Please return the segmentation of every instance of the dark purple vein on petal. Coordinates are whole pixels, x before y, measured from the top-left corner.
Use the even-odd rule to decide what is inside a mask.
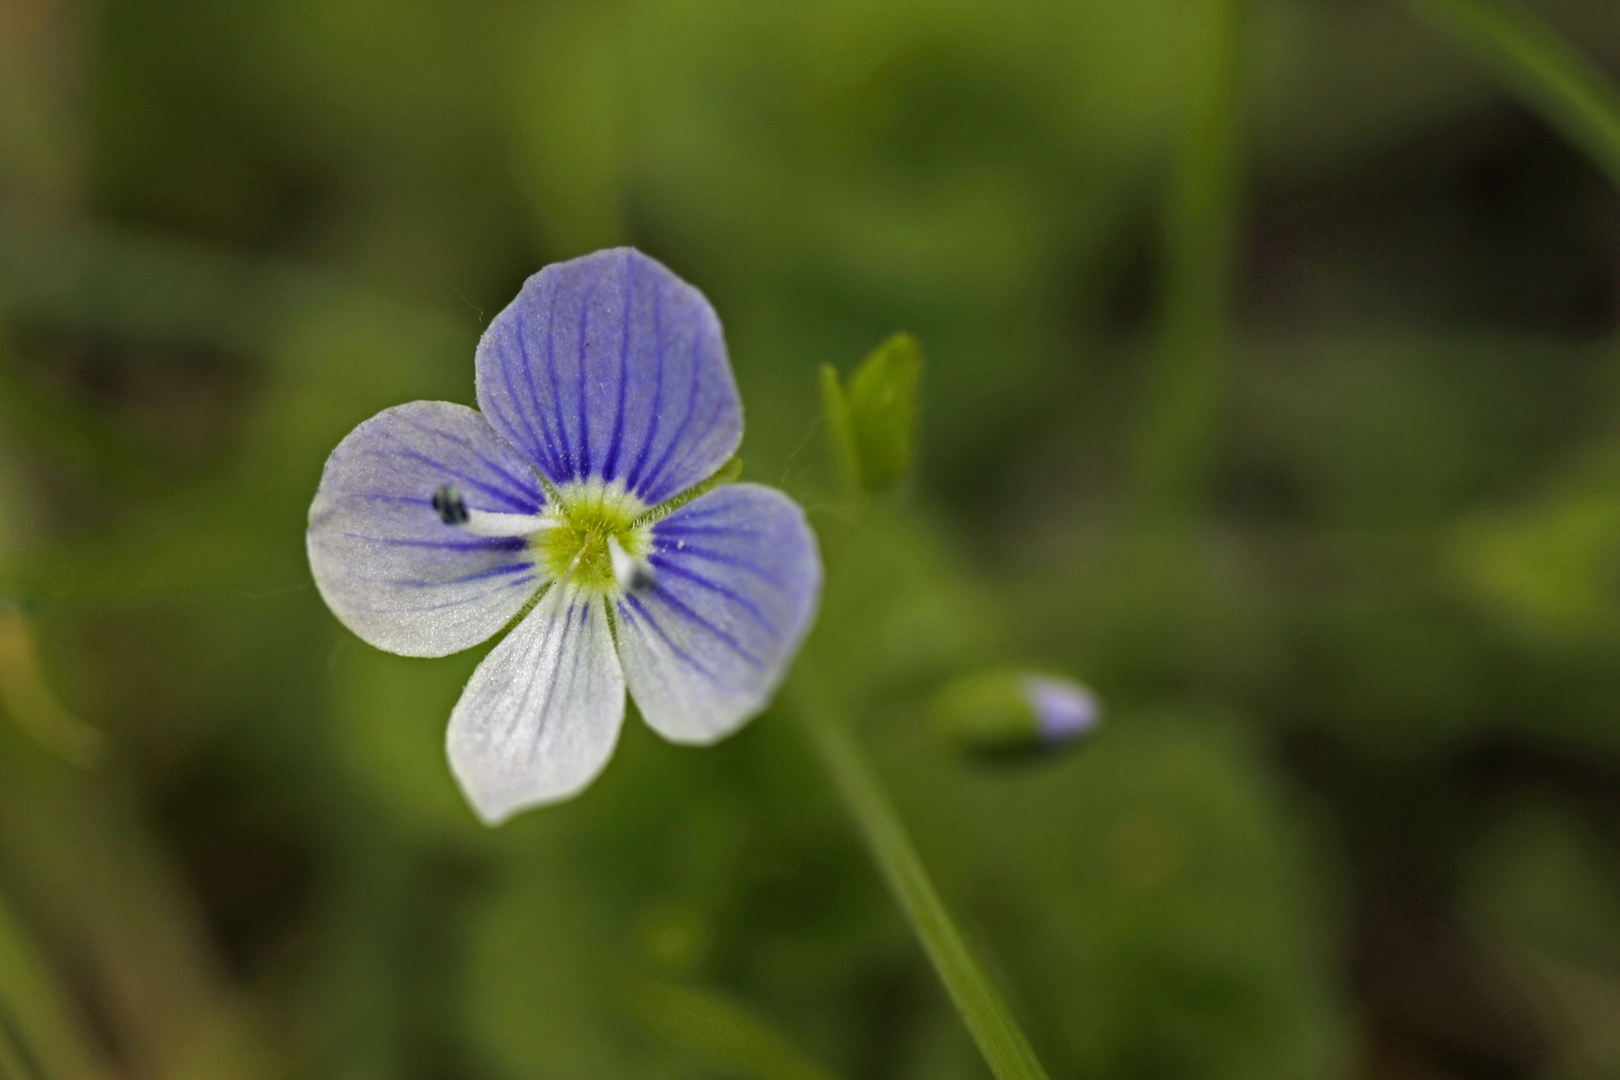
[[[399,449],[390,451],[373,451],[367,452],[379,456],[395,456],[410,460],[444,473],[457,479],[514,509],[521,511],[531,509],[533,504],[527,504],[519,497],[513,495],[472,475],[430,458],[418,451],[407,449]]]
[[[563,669],[570,656],[569,639],[575,632],[573,615],[577,607],[588,607],[588,602],[570,601],[568,608],[561,621],[561,635],[557,641],[556,658],[541,706],[539,721],[536,725],[529,750],[529,759],[532,760],[539,750],[539,745],[550,722],[550,705],[561,680]],[[567,701],[567,692],[571,692],[578,668],[580,648],[574,648],[573,653],[574,662],[568,669],[569,681],[562,700]],[[582,630],[584,625],[583,619],[579,625]],[[579,640],[584,641],[582,633]]]
[[[566,431],[554,396],[547,407],[541,400],[539,388],[531,368],[528,382],[535,412],[551,458],[552,467],[546,476],[560,480],[570,468]],[[545,361],[554,395],[556,386],[554,370],[554,310],[547,307],[545,334]]]
[[[562,399],[555,359],[555,297],[553,288],[552,303],[547,305],[546,358],[548,378],[552,391],[552,403],[557,420],[562,450],[562,467],[555,478],[559,481],[574,477],[577,473],[573,459],[573,453],[565,416],[562,409]]]
[[[466,450],[492,472],[497,474],[510,483],[522,495],[531,497],[535,506],[544,505],[544,495],[534,485],[512,475],[496,462],[487,457],[472,444],[471,440],[464,439],[436,428],[421,425],[405,420],[406,424],[414,429],[430,435],[437,435]]]
[[[695,334],[692,342],[691,377],[683,418],[658,460],[647,476],[643,496],[649,504],[663,501],[655,497],[662,474],[671,454],[678,445],[689,425],[696,407],[701,370],[701,365],[695,354],[699,346],[699,336]]]
[[[750,573],[769,583],[777,585],[782,584],[782,578],[753,562],[729,554],[708,549],[689,546],[677,546],[667,543],[659,550],[663,553],[704,560]]]
[[[488,422],[493,425],[499,425],[511,431],[513,440],[520,439],[523,434],[518,425],[512,421],[500,402],[491,394],[491,400],[483,404],[482,410]],[[533,447],[519,446],[519,452],[531,459],[537,455]],[[507,384],[508,393],[512,392],[509,377],[503,368],[502,377]],[[514,398],[511,403],[515,408],[519,404]]]
[[[635,461],[625,480],[626,487],[633,491],[637,488],[638,481],[657,433],[661,406],[665,364],[661,322],[661,304],[662,290],[655,287],[652,294],[653,315],[653,329],[652,336],[655,353],[654,372],[655,386],[647,428]]]
[[[634,301],[634,281],[638,262],[633,258],[627,260],[622,316],[624,327],[621,339],[618,370],[618,390],[615,420],[607,456],[603,468],[603,479],[610,481],[614,478],[620,453],[624,427],[626,403],[628,392],[628,353]]]
[[[384,493],[364,492],[360,492],[345,495],[344,498],[356,498],[371,501],[396,503],[408,505],[423,506],[431,505],[431,497],[404,496]]]
[[[742,658],[756,667],[764,667],[764,661],[745,648],[734,636],[717,626],[694,610],[658,582],[655,577],[653,585],[653,589],[664,603],[682,617],[708,631],[713,636],[727,645]]]
[[[553,305],[546,307],[545,345],[545,363],[552,395],[548,408],[542,407],[538,385],[531,374],[530,387],[536,413],[540,418],[542,429],[551,447],[554,465],[552,476],[557,480],[565,479],[572,471],[571,452],[565,421],[561,413],[555,362],[555,309]]]
[[[707,589],[732,602],[749,614],[763,629],[772,634],[778,632],[775,624],[765,616],[756,603],[726,586],[687,569],[666,558],[655,555],[648,561],[659,570]]]
[[[716,423],[727,404],[726,398],[722,395],[718,395],[710,400],[707,412],[699,422],[698,429],[702,433],[693,448],[693,453],[700,456],[705,444],[711,441],[716,431]]]
[[[498,566],[439,581],[419,579],[380,579],[355,575],[359,580],[408,588],[435,588],[469,583],[498,577],[531,569],[534,564],[525,562]]]
[[[387,546],[410,547],[456,551],[485,551],[494,553],[524,550],[528,542],[524,537],[475,538],[460,540],[436,540],[390,537],[380,537],[350,532],[345,532],[344,537]]]
[[[577,355],[578,379],[576,399],[580,434],[580,454],[578,475],[582,478],[591,476],[591,457],[589,433],[587,378],[589,302],[588,297],[581,307]]]
[[[528,327],[526,318],[520,313],[514,316],[515,335],[530,396],[529,409],[522,409],[516,389],[513,385],[509,370],[502,369],[509,398],[522,414],[523,424],[528,433],[536,463],[549,474],[555,472],[555,461],[545,417],[534,380],[534,364],[528,344]]]
[[[704,444],[715,431],[715,422],[728,403],[722,395],[711,399],[707,411],[697,428],[704,433],[690,450],[694,456],[703,456]],[[680,492],[674,488],[649,494],[649,500],[657,503]],[[665,485],[669,482],[664,480]]]
[[[722,524],[707,525],[703,524],[690,525],[683,522],[678,524],[662,523],[658,533],[661,537],[676,533],[683,533],[689,535],[736,537],[748,539],[769,540],[768,534],[757,530]]]
[[[722,487],[703,500],[683,506],[677,514],[665,520],[667,524],[683,521],[701,521],[720,516],[735,515],[738,511],[738,499],[733,488]],[[747,513],[746,499],[742,510]]]
[[[474,595],[461,597],[441,603],[429,605],[410,604],[412,605],[386,606],[375,604],[364,604],[365,610],[381,614],[417,613],[461,607],[482,601],[498,592],[504,592],[532,582],[535,578],[523,578],[501,583],[498,588],[485,591]]]
[[[555,683],[555,668],[550,672],[551,678],[545,678],[546,673],[537,669],[536,664],[524,664],[524,673],[530,676],[524,683],[522,698],[518,709],[514,711],[511,720],[502,733],[500,741],[504,749],[511,749],[513,739],[529,711],[529,702],[533,695],[536,682],[543,678],[545,683],[544,693],[540,705],[540,714],[543,718]],[[541,629],[539,642],[535,645],[535,654],[543,657],[554,634],[560,632],[563,638],[558,642],[557,655],[561,655],[566,643],[568,624],[551,617]],[[561,595],[557,599],[560,608]]]
[[[504,417],[502,422],[516,434],[527,433],[530,453],[537,462],[544,457],[545,450],[538,437],[528,412],[523,409],[521,400],[513,381],[511,360],[508,350],[502,348],[500,366],[502,382],[506,390],[507,399],[515,410],[521,426]],[[518,314],[513,318],[514,328],[513,333],[524,372],[531,368],[524,340],[525,336],[522,316]]]
[[[734,685],[724,680],[676,643],[658,621],[636,596],[631,595],[625,597],[619,608],[631,621],[648,626],[677,658],[717,685],[730,690],[737,690]],[[669,681],[666,675],[664,680],[667,686]],[[626,604],[631,610],[626,611]]]

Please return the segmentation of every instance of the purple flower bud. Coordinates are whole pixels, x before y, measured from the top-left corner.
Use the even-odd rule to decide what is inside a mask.
[[[1035,714],[1037,730],[1041,740],[1051,747],[1060,746],[1089,732],[1098,723],[1100,711],[1096,698],[1089,690],[1072,681],[1044,676],[1032,675],[1024,677],[1024,694]]]
[[[1099,721],[1100,707],[1094,695],[1082,685],[1064,678],[1006,669],[995,669],[966,675],[950,683],[937,694],[930,711],[934,721],[950,739],[972,756],[995,759],[1023,758],[1050,754],[1073,742],[1093,729]]]

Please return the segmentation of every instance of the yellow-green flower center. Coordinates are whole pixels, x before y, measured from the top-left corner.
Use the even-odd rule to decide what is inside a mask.
[[[536,533],[530,541],[537,563],[552,581],[566,579],[572,584],[600,594],[617,589],[609,539],[616,539],[626,554],[637,559],[645,557],[651,548],[650,525],[636,526],[635,521],[647,510],[643,503],[618,484],[605,485],[597,481],[575,481],[555,490],[553,502],[546,512],[549,526]]]

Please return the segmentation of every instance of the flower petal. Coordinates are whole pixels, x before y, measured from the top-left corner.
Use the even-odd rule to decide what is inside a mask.
[[[647,505],[656,505],[713,474],[735,452],[742,435],[742,413],[718,318],[704,296],[658,262],[632,249],[619,248],[548,266],[527,280],[517,298],[492,321],[477,349],[477,394],[480,407],[501,436],[524,451],[553,483],[589,478],[621,482]]]
[[[484,821],[494,826],[521,809],[567,799],[587,786],[601,771],[612,753],[623,718],[625,684],[602,601],[566,584],[553,587],[532,611],[478,666],[451,715],[446,744],[452,769],[469,801]]]
[[[523,538],[477,538],[444,523],[432,506],[433,492],[443,484],[455,484],[471,508],[514,514],[534,514],[545,500],[531,468],[474,409],[445,402],[419,401],[387,409],[356,427],[331,453],[310,510],[307,544],[312,571],[321,595],[343,624],[373,646],[407,656],[441,656],[465,649],[489,637],[520,611],[542,581]]]
[[[819,593],[822,572],[815,540],[801,509],[780,492],[754,484],[735,484],[713,490],[670,514],[653,527],[650,586],[617,600],[618,645],[629,689],[647,723],[666,738],[677,743],[707,744],[726,736],[764,708],[786,670],[811,621]]]

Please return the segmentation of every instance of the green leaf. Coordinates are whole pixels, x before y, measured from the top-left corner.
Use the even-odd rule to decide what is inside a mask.
[[[850,381],[847,394],[849,420],[863,489],[875,495],[894,487],[910,472],[914,453],[918,387],[923,367],[922,349],[915,337],[906,333],[896,333],[880,345],[860,364]]]
[[[859,458],[852,422],[849,402],[835,368],[829,364],[822,364],[819,374],[824,416],[827,425],[828,437],[842,484],[846,493],[853,494],[861,490]]]

